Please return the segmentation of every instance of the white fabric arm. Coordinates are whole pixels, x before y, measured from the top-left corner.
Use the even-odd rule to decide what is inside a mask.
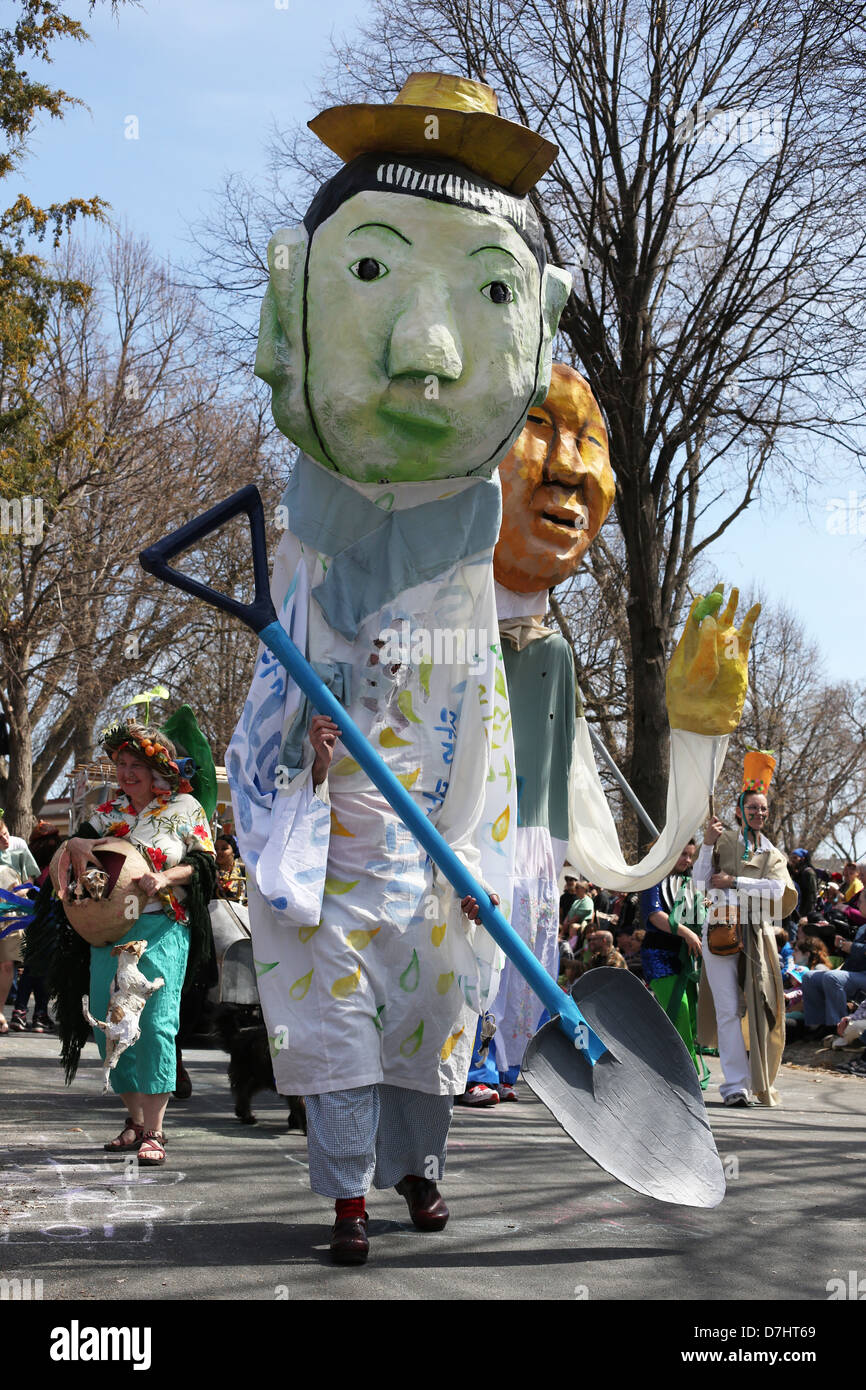
[[[680,730],[671,730],[671,754],[665,827],[656,843],[638,864],[630,867],[623,857],[614,820],[595,763],[587,722],[581,717],[576,722],[569,800],[569,861],[595,883],[609,889],[631,892],[654,886],[671,871],[684,846],[708,815],[708,800],[727,750],[728,736],[711,737]]]

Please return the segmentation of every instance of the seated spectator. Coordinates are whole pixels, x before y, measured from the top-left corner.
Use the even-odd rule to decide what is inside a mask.
[[[853,904],[863,889],[864,885],[859,876],[857,865],[849,861],[843,866],[842,875],[844,888],[842,894],[845,904]]]
[[[838,884],[831,882],[827,882],[824,886],[819,896],[818,907],[823,910],[837,907],[842,905],[841,892]]]
[[[573,985],[583,972],[580,964],[572,958],[561,962],[561,973],[558,980],[560,987],[570,992]]]
[[[793,958],[792,965],[799,965],[804,971],[827,970],[832,970],[833,966],[825,943],[820,937],[805,935],[802,947],[796,946],[792,951]]]
[[[846,959],[844,968],[819,971],[816,967],[803,981],[804,1018],[807,1030],[814,1036],[835,1028],[847,1012],[847,1001],[866,990],[866,892],[861,888],[856,907],[864,916],[864,923],[858,927],[853,943],[838,933],[835,938],[835,950]]]
[[[630,972],[636,975],[643,981],[644,977],[642,955],[642,951],[647,932],[642,928],[636,928],[629,932],[617,932],[615,940],[616,949],[621,953]]]
[[[626,963],[619,951],[614,946],[612,933],[607,930],[595,930],[588,936],[588,945],[591,953],[589,961],[586,966],[587,970],[603,967],[627,969]]]
[[[780,928],[775,931],[775,938],[783,977],[790,968],[793,961],[793,948],[789,939],[787,931],[783,928]]]
[[[796,942],[800,943],[808,936],[817,937],[823,941],[829,952],[833,950],[836,936],[840,931],[844,934],[847,930],[853,938],[853,930],[846,921],[843,925],[831,921],[823,912],[817,911],[802,919],[798,926]]]
[[[611,911],[611,895],[604,889],[590,884],[589,895],[593,900],[595,912],[597,917],[600,915],[606,917],[610,915]]]

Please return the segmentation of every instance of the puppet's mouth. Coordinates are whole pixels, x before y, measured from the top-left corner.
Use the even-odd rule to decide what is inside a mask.
[[[561,532],[566,532],[575,535],[589,528],[589,515],[588,508],[581,503],[559,504],[546,499],[547,505],[537,513],[541,521],[556,528]]]
[[[421,411],[390,405],[382,405],[378,413],[387,420],[389,424],[410,439],[421,441],[434,441],[441,442],[453,433],[452,424],[438,416],[431,416]]]
[[[571,530],[578,531],[586,529],[587,523],[585,517],[579,514],[567,517],[545,511],[540,514],[543,520],[558,526]]]

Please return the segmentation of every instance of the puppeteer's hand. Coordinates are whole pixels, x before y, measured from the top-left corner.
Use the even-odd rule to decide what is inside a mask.
[[[85,837],[70,837],[64,844],[58,863],[58,875],[59,887],[56,895],[60,901],[65,901],[68,895],[67,880],[70,869],[74,878],[79,879],[86,870],[88,863],[92,863],[99,868],[103,867],[91,852],[90,846],[94,842]]]
[[[461,907],[464,913],[470,920],[474,921],[478,919],[480,909],[476,899],[472,895],[467,895],[461,902]],[[500,898],[494,893],[490,893],[490,899],[494,906],[499,906]]]
[[[338,726],[327,716],[316,714],[310,724],[309,736],[315,755],[313,767],[313,786],[319,786],[327,777],[333,756],[336,741],[340,733]]]
[[[715,616],[723,601],[721,584],[710,595],[697,597],[692,605],[681,637],[670,662],[666,685],[670,727],[708,735],[723,735],[734,731],[740,720],[748,684],[748,654],[753,628],[760,611],[760,604],[753,605],[738,631],[733,625],[739,596],[734,588],[724,611]]]

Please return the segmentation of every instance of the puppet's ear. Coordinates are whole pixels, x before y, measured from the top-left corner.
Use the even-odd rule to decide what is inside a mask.
[[[268,247],[269,282],[261,309],[255,371],[272,389],[272,408],[275,421],[281,432],[307,452],[316,452],[316,442],[304,395],[304,358],[302,337],[304,276],[308,239],[306,229],[302,226],[280,230],[272,237]]]
[[[540,356],[537,383],[537,393],[534,399],[534,404],[539,405],[544,401],[549,389],[552,364],[553,343],[556,335],[560,317],[571,289],[572,277],[570,273],[556,266],[548,265],[544,271],[541,290],[541,298],[544,339]]]

